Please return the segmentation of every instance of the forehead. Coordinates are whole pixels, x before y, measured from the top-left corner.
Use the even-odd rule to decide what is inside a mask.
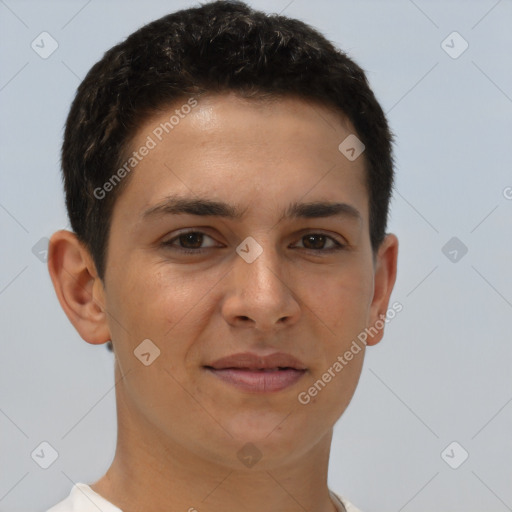
[[[250,215],[278,209],[282,215],[282,203],[296,202],[300,199],[310,201],[319,199],[357,203],[363,217],[367,215],[364,155],[351,162],[339,149],[340,143],[355,132],[349,121],[338,111],[314,102],[291,97],[281,98],[271,101],[245,100],[231,93],[193,98],[185,98],[148,119],[139,129],[129,147],[133,165],[128,185],[119,198],[115,211],[130,206],[127,214],[133,222],[141,220],[147,210],[162,202],[168,195],[199,196],[232,204]]]

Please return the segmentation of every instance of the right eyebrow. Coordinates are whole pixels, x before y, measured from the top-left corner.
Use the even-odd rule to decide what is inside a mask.
[[[163,201],[143,212],[142,217],[146,218],[158,215],[168,215],[187,214],[201,216],[216,216],[236,219],[240,219],[243,215],[245,211],[223,202],[200,198],[191,198],[174,195],[168,197]]]

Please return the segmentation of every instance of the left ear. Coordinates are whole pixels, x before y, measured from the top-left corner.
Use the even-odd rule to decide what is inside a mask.
[[[398,243],[397,237],[393,234],[387,234],[380,246],[377,252],[375,264],[374,283],[374,294],[370,309],[369,327],[368,325],[369,335],[366,342],[369,346],[377,344],[382,338],[384,333],[384,327],[380,328],[375,327],[383,324],[385,316],[387,311],[391,293],[395,283],[397,271]]]

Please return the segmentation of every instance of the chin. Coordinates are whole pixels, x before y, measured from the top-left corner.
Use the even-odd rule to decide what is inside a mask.
[[[292,454],[305,451],[316,443],[322,435],[318,431],[318,423],[309,427],[297,423],[290,411],[270,414],[253,413],[242,418],[238,417],[230,423],[225,424],[226,429],[230,432],[233,437],[230,441],[236,450],[252,445],[260,451],[268,462],[272,461],[279,462],[290,458]]]

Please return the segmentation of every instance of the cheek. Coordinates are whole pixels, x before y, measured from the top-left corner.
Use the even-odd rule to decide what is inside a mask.
[[[179,270],[166,263],[160,264],[149,264],[145,261],[130,266],[135,270],[130,272],[127,267],[125,272],[126,278],[118,276],[113,288],[108,306],[112,317],[113,330],[121,337],[127,339],[127,345],[133,348],[144,339],[149,338],[159,346],[174,354],[186,350],[188,338],[193,339],[194,333],[199,331],[212,311],[213,304],[209,298],[209,293],[222,276],[219,272],[195,272],[190,269]],[[174,339],[179,339],[181,343],[172,343]]]
[[[371,267],[359,264],[341,273],[330,282],[323,295],[318,297],[323,319],[331,331],[326,339],[325,350],[322,359],[322,364],[317,367],[315,374],[311,380],[311,404],[334,423],[350,403],[358,383],[364,360],[365,346],[356,340],[367,324],[373,292],[373,283]]]
[[[164,264],[147,279],[144,285],[145,289],[144,298],[150,316],[154,317],[156,323],[163,329],[167,323],[167,327],[179,330],[185,326],[189,329],[191,323],[201,325],[203,318],[207,317],[211,309],[211,301],[212,291],[223,274],[213,269],[206,271],[173,269],[168,265]]]
[[[129,272],[129,268],[125,269],[126,280],[117,276],[116,282],[111,283],[109,324],[117,347],[116,354],[122,374],[127,376],[124,382],[136,406],[147,414],[155,414],[155,422],[158,416],[157,412],[175,402],[186,399],[185,393],[179,383],[186,380],[184,363],[187,353],[203,327],[206,302],[200,301],[211,287],[206,279],[199,280],[187,275],[179,275],[170,272],[170,266],[151,266],[140,263],[132,268],[149,269],[146,271]],[[149,353],[150,364],[144,364],[139,346]],[[141,345],[142,341],[150,339],[152,344]],[[154,392],[159,389],[167,389],[164,394]]]
[[[138,325],[147,321],[154,322],[155,317],[159,317],[159,323],[167,320],[172,321],[179,317],[181,308],[186,308],[187,292],[190,287],[186,280],[170,273],[164,267],[160,268],[142,261],[128,266],[123,277],[117,275],[116,290],[113,306],[129,321]]]
[[[333,333],[344,337],[353,333],[354,330],[364,328],[369,317],[370,307],[373,294],[373,282],[371,278],[371,272],[367,269],[353,266],[337,274],[333,273],[324,278],[308,279],[308,288],[315,291],[304,296],[309,298],[307,302],[310,310],[314,314],[330,328]]]

